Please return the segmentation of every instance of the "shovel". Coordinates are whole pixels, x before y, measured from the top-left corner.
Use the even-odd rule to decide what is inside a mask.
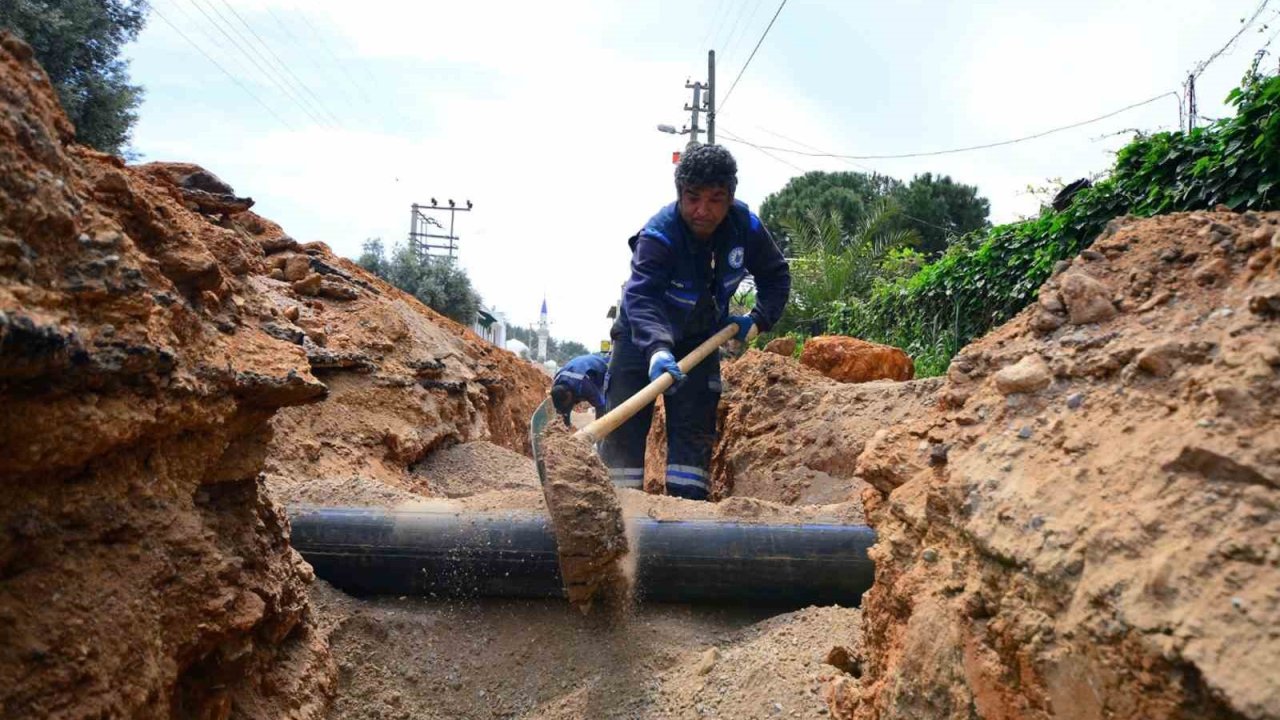
[[[663,373],[659,378],[653,381],[618,406],[575,433],[574,438],[594,444],[601,441],[642,408],[653,402],[675,382],[670,373]],[[537,408],[530,421],[530,440],[540,481],[545,485],[547,477],[542,444],[543,431],[550,420],[555,417],[550,398],[546,398]],[[737,335],[739,329],[737,323],[731,323],[698,346],[677,363],[681,371],[687,373],[722,345]],[[758,332],[753,324],[748,339]]]

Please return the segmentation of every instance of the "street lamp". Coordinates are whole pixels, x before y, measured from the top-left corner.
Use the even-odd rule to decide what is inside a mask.
[[[661,132],[674,135],[681,134],[678,130],[671,125],[667,124],[658,124],[657,129]]]

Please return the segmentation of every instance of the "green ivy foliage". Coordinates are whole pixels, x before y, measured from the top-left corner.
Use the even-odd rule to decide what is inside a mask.
[[[1187,132],[1166,132],[1138,137],[1120,151],[1109,176],[1076,194],[1064,211],[1044,210],[1037,218],[996,227],[958,240],[941,258],[908,277],[878,284],[867,298],[837,304],[828,323],[829,330],[899,346],[916,358],[918,376],[940,375],[959,348],[1009,319],[1032,301],[1058,261],[1074,257],[1097,237],[1111,220],[1124,215],[1145,217],[1168,212],[1202,210],[1224,205],[1238,211],[1280,209],[1280,77],[1262,77],[1251,73],[1227,98],[1236,109],[1236,115]]]

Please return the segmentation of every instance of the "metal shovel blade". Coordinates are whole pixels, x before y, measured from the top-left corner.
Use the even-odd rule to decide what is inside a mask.
[[[540,484],[545,485],[546,481],[546,470],[542,442],[542,436],[547,423],[557,416],[552,411],[552,400],[548,398],[542,401],[535,410],[530,421],[530,440]]]

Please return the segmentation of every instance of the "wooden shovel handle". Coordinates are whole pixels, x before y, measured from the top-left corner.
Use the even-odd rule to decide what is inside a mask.
[[[674,380],[670,373],[665,373],[615,408],[577,432],[574,437],[599,442],[641,409],[654,401],[673,384]],[[727,341],[735,337],[739,329],[737,323],[731,323],[698,346],[678,362],[678,366],[683,372],[687,373]]]

